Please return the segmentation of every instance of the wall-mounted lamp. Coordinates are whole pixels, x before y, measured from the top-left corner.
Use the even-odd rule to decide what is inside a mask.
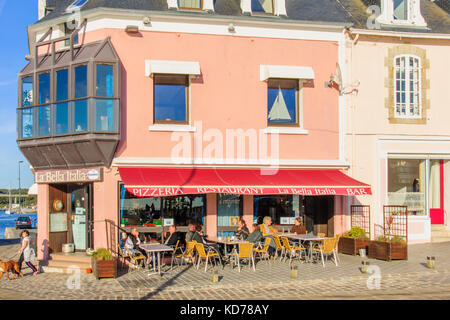
[[[139,27],[134,25],[127,25],[125,29],[126,32],[129,33],[138,33],[139,31]]]

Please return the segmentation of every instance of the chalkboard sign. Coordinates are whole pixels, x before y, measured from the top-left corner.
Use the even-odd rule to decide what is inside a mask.
[[[63,232],[67,231],[67,213],[52,213],[48,216],[50,216],[50,232]]]

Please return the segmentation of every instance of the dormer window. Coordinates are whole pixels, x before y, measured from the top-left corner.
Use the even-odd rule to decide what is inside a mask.
[[[245,15],[258,15],[279,16],[287,16],[286,9],[286,0],[240,0],[242,13]]]
[[[75,0],[72,4],[67,7],[66,12],[71,12],[72,10],[79,9],[86,4],[89,0]]]
[[[381,8],[381,13],[377,20],[380,24],[385,25],[399,25],[404,26],[425,27],[427,26],[426,22],[423,17],[421,13],[420,0],[380,0]]]

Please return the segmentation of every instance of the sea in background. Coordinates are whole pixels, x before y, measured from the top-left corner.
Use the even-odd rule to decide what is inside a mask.
[[[28,216],[31,218],[32,222],[32,228],[36,228],[37,218],[37,213],[33,213],[13,214],[5,214],[5,210],[0,210],[0,239],[4,239],[5,233],[5,229],[8,227],[15,227],[17,218],[21,216]]]

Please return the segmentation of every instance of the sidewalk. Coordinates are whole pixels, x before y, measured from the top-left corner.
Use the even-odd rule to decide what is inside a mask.
[[[25,278],[8,281],[4,276],[0,281],[1,288],[7,290],[2,296],[11,292],[38,299],[201,299],[267,299],[271,300],[276,299],[450,299],[450,242],[414,245],[409,245],[409,260],[387,262],[370,259],[371,264],[379,267],[380,279],[378,288],[376,275],[362,274],[359,269],[362,260],[359,256],[340,255],[340,264],[337,268],[331,260],[327,261],[325,269],[321,264],[298,264],[299,272],[299,279],[289,279],[290,270],[287,262],[274,261],[269,264],[265,262],[258,263],[255,272],[246,265],[239,274],[236,267],[233,271],[229,265],[223,270],[219,268],[220,281],[217,285],[210,282],[211,272],[203,272],[204,266],[197,270],[191,266],[178,267],[160,277],[156,275],[148,276],[148,272],[138,271],[122,275],[115,279],[104,279],[98,280],[91,274],[80,274],[79,289],[68,289],[67,282],[75,277],[69,274],[43,273],[33,277],[30,269],[23,269]],[[18,244],[0,245],[0,259],[17,250]],[[436,270],[426,269],[425,264],[427,255],[436,255]]]

